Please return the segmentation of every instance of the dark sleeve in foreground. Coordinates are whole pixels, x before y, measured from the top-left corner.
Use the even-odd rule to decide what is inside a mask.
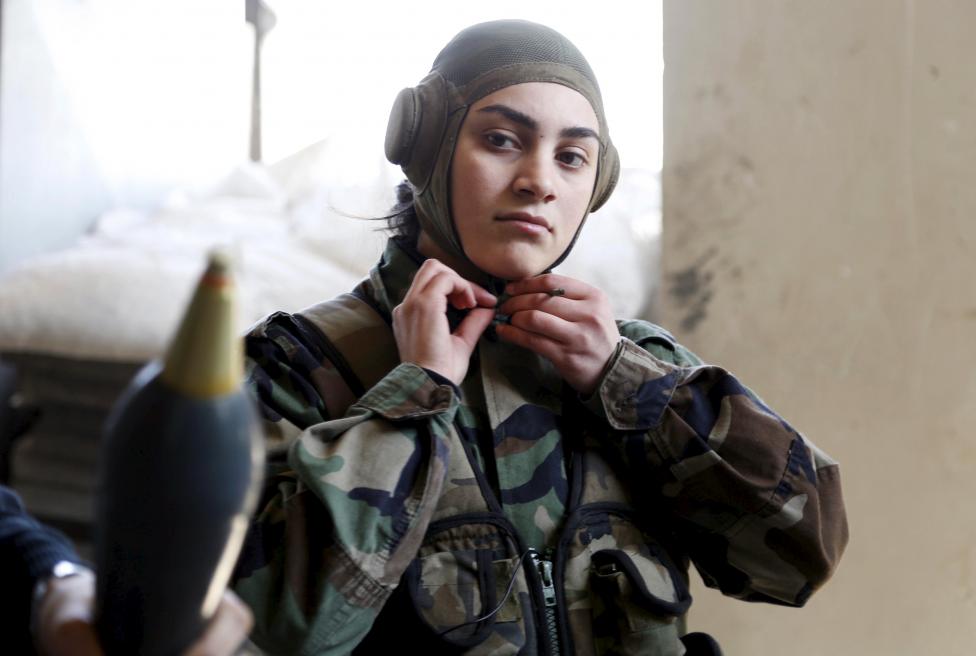
[[[29,631],[29,622],[33,588],[37,578],[46,575],[58,561],[82,562],[66,538],[59,532],[42,524],[27,514],[19,497],[10,489],[0,485],[0,581],[4,582],[0,590],[0,634],[4,638],[3,647],[5,653],[18,654],[32,654],[32,643]]]

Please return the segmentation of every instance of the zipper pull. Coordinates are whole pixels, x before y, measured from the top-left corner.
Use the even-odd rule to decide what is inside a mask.
[[[540,577],[544,603],[545,625],[545,631],[548,637],[549,654],[556,655],[561,654],[559,633],[557,623],[557,601],[553,573],[552,550],[547,548],[544,556],[540,555],[538,551],[530,549],[529,554]]]
[[[552,607],[556,606],[556,596],[555,587],[552,576],[553,564],[548,552],[543,556],[537,551],[531,548],[530,553],[530,557],[540,576],[542,583],[542,587],[544,602],[547,607]]]

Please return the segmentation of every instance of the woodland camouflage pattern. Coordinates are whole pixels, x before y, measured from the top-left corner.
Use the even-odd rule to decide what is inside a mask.
[[[278,312],[253,328],[246,341],[249,384],[266,417],[272,475],[238,568],[236,590],[255,611],[254,642],[270,653],[345,654],[367,637],[359,651],[376,654],[406,644],[424,654],[447,648],[474,654],[545,653],[548,648],[537,573],[526,554],[529,548],[551,553],[557,575],[558,625],[563,654],[683,654],[689,560],[710,586],[741,599],[800,606],[830,576],[848,539],[837,465],[726,371],[703,363],[660,328],[641,321],[618,322],[622,338],[596,394],[584,402],[563,384],[550,363],[526,351],[483,335],[461,388],[412,364],[398,363],[391,333],[383,321],[357,322],[342,314],[375,311],[359,301],[301,313],[312,322],[333,321],[329,337],[362,378],[379,381],[364,391],[344,382],[341,361],[306,320]],[[386,317],[407,291],[420,257],[391,240],[382,260],[359,290]],[[490,620],[475,621],[501,604]]]

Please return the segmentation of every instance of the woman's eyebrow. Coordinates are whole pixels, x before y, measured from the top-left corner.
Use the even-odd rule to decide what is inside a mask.
[[[582,127],[569,127],[560,131],[560,137],[565,138],[592,138],[599,141],[599,134],[590,128]]]
[[[504,104],[494,104],[482,108],[478,110],[479,112],[496,113],[501,115],[515,123],[519,124],[532,130],[538,130],[538,122],[529,116]]]
[[[538,122],[530,116],[511,107],[503,104],[493,104],[479,109],[478,112],[494,113],[499,114],[511,121],[534,131],[538,130],[539,126]],[[591,129],[586,127],[568,127],[561,130],[559,134],[561,138],[592,138],[599,141],[599,137],[598,133]]]

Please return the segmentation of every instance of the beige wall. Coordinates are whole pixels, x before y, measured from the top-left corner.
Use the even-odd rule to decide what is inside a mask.
[[[801,610],[743,604],[698,586],[691,628],[713,632],[730,655],[976,654],[976,208],[976,3],[945,0],[730,1],[665,0],[665,121],[663,291],[658,318],[694,350],[734,371],[808,436],[841,461],[852,539],[836,577]]]

